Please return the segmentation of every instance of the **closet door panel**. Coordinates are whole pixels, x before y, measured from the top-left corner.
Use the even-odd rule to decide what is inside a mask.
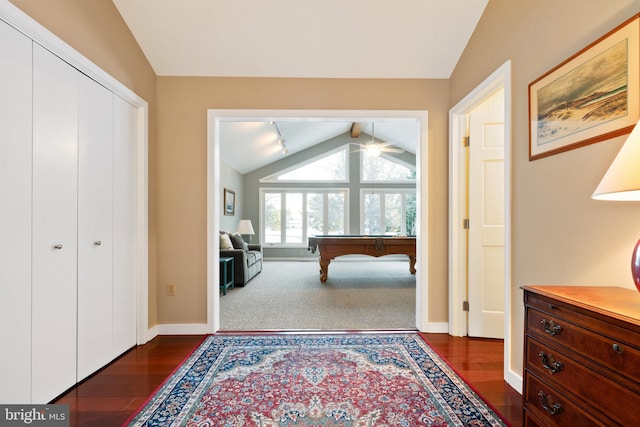
[[[136,345],[136,286],[137,282],[136,255],[136,249],[137,235],[136,231],[137,193],[136,157],[137,141],[137,110],[127,102],[114,95],[115,108],[114,145],[114,176],[113,237],[114,241],[113,288],[113,335],[114,351],[117,356]]]
[[[40,46],[33,43],[33,193],[32,302],[32,403],[46,403],[74,384],[76,379],[77,253],[77,207],[78,71]]]
[[[112,342],[112,272],[113,242],[112,231],[113,187],[112,183],[113,151],[113,94],[105,88],[86,76],[80,75],[79,82],[78,219],[78,382],[108,363],[114,358]]]
[[[0,21],[0,99],[0,258],[2,266],[0,270],[0,337],[4,350],[0,351],[0,402],[8,404],[27,403],[31,401],[31,238],[31,168],[32,146],[31,142],[32,78],[32,41],[4,22]]]

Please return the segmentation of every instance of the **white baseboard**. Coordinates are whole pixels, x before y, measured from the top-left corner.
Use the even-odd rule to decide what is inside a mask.
[[[511,370],[509,372],[508,370],[505,380],[509,385],[521,394],[522,394],[523,384],[523,379],[521,375]]]
[[[137,344],[145,344],[155,338],[158,334],[158,325],[155,325],[155,326],[148,328],[146,335],[144,338],[144,342],[140,342]]]
[[[448,329],[449,325],[448,322],[442,322],[438,323],[428,323],[426,326],[425,330],[420,331],[422,332],[429,333],[447,333],[448,335]]]
[[[205,323],[201,324],[163,324],[157,325],[157,335],[205,335],[209,334],[208,325]]]

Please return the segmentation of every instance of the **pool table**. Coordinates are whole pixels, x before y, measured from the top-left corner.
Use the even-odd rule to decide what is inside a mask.
[[[314,237],[309,237],[308,249],[314,254],[318,249],[320,260],[320,278],[321,282],[326,282],[328,275],[328,267],[332,259],[338,256],[352,254],[360,254],[378,257],[386,255],[397,254],[407,255],[409,259],[409,270],[411,274],[415,274],[416,252],[416,236],[402,237],[398,237],[375,235],[319,235]]]

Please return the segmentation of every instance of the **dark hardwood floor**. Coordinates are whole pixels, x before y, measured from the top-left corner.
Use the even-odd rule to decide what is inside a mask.
[[[519,427],[523,426],[522,411],[522,396],[503,380],[503,352],[504,346],[502,340],[461,337],[453,337],[446,334],[426,334],[421,334],[433,349],[454,368],[457,373],[467,381],[478,394],[496,410],[514,427]]]
[[[111,427],[120,426],[145,403],[148,398],[180,364],[202,340],[203,336],[159,336],[145,345],[134,348],[112,363],[59,398],[54,402],[70,405],[71,427]],[[514,427],[522,426],[522,402],[520,394],[503,382],[503,342],[499,340],[491,340],[454,337],[444,334],[423,334],[424,338],[487,401]]]
[[[202,340],[203,336],[158,336],[147,344],[134,348],[100,371],[71,390],[55,401],[57,403],[70,405],[70,427],[115,427],[120,426],[145,403],[148,398],[161,384],[189,355]]]

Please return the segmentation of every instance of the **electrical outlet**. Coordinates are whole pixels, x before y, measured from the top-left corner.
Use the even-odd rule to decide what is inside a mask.
[[[170,296],[174,296],[176,295],[176,291],[175,284],[171,283],[170,282],[167,286],[167,295]]]

